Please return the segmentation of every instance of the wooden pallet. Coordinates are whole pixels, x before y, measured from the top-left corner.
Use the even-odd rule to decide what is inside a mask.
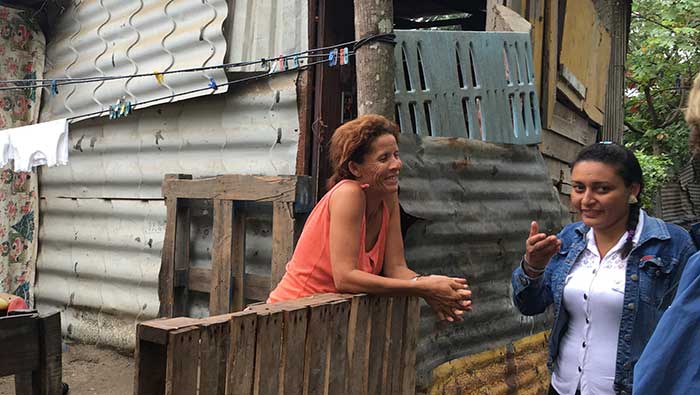
[[[362,295],[323,294],[287,302],[255,305],[245,311],[202,319],[180,318],[154,320],[138,324],[136,359],[135,394],[209,394],[274,395],[323,394],[415,394],[415,363],[419,316],[419,300],[414,297],[381,297]]]
[[[0,317],[0,376],[15,375],[15,394],[20,395],[62,395],[62,362],[60,313],[56,312],[50,315],[44,316],[34,314]]]
[[[292,256],[295,238],[295,217],[298,213],[308,212],[312,205],[310,193],[311,179],[305,176],[267,176],[227,175],[193,180],[191,175],[166,175],[162,185],[162,191],[167,207],[167,219],[159,280],[160,317],[187,316],[188,292],[193,291],[209,293],[209,315],[223,314],[243,309],[246,298],[265,300],[270,290],[274,288],[284,274],[286,264]],[[245,273],[245,213],[238,209],[240,201],[273,202],[271,278]],[[190,203],[192,199],[213,200],[213,243],[211,268],[190,268]]]

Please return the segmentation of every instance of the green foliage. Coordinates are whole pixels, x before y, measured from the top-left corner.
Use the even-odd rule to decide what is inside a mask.
[[[648,180],[649,186],[659,185],[661,179],[666,177],[668,171],[674,172],[686,164],[689,158],[688,140],[688,130],[683,118],[683,112],[693,78],[700,70],[700,0],[633,0],[627,61],[626,124],[629,129],[624,138],[626,144],[644,158],[643,169],[658,178]]]
[[[658,155],[650,155],[638,149],[635,154],[641,165],[644,176],[644,189],[641,197],[642,207],[652,210],[654,197],[661,185],[668,180],[669,174],[668,169],[672,164],[671,159],[666,154]]]

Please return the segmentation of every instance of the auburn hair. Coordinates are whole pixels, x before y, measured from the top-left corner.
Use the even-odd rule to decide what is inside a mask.
[[[371,145],[378,137],[387,134],[393,135],[398,143],[400,131],[398,125],[381,115],[370,114],[361,116],[345,123],[336,129],[330,141],[330,160],[333,172],[327,183],[328,190],[343,179],[356,179],[349,169],[349,162],[362,163],[366,154],[368,153]]]

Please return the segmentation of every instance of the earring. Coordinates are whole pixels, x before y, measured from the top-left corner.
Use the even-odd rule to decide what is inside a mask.
[[[630,195],[629,200],[628,198],[628,203],[631,204],[637,204],[638,202],[638,200],[636,196],[634,195]]]

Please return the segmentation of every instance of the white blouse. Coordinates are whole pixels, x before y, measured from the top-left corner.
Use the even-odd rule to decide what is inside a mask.
[[[624,233],[614,247],[601,259],[594,237],[592,228],[587,234],[588,245],[573,265],[565,281],[563,300],[563,306],[569,314],[568,328],[562,338],[557,359],[552,376],[552,386],[561,395],[575,394],[576,390],[580,389],[581,395],[591,395],[614,394],[614,381],[619,331],[623,307],[627,258],[622,258],[620,252],[627,238],[627,233]],[[633,241],[636,245],[640,237],[646,213],[641,210]]]

